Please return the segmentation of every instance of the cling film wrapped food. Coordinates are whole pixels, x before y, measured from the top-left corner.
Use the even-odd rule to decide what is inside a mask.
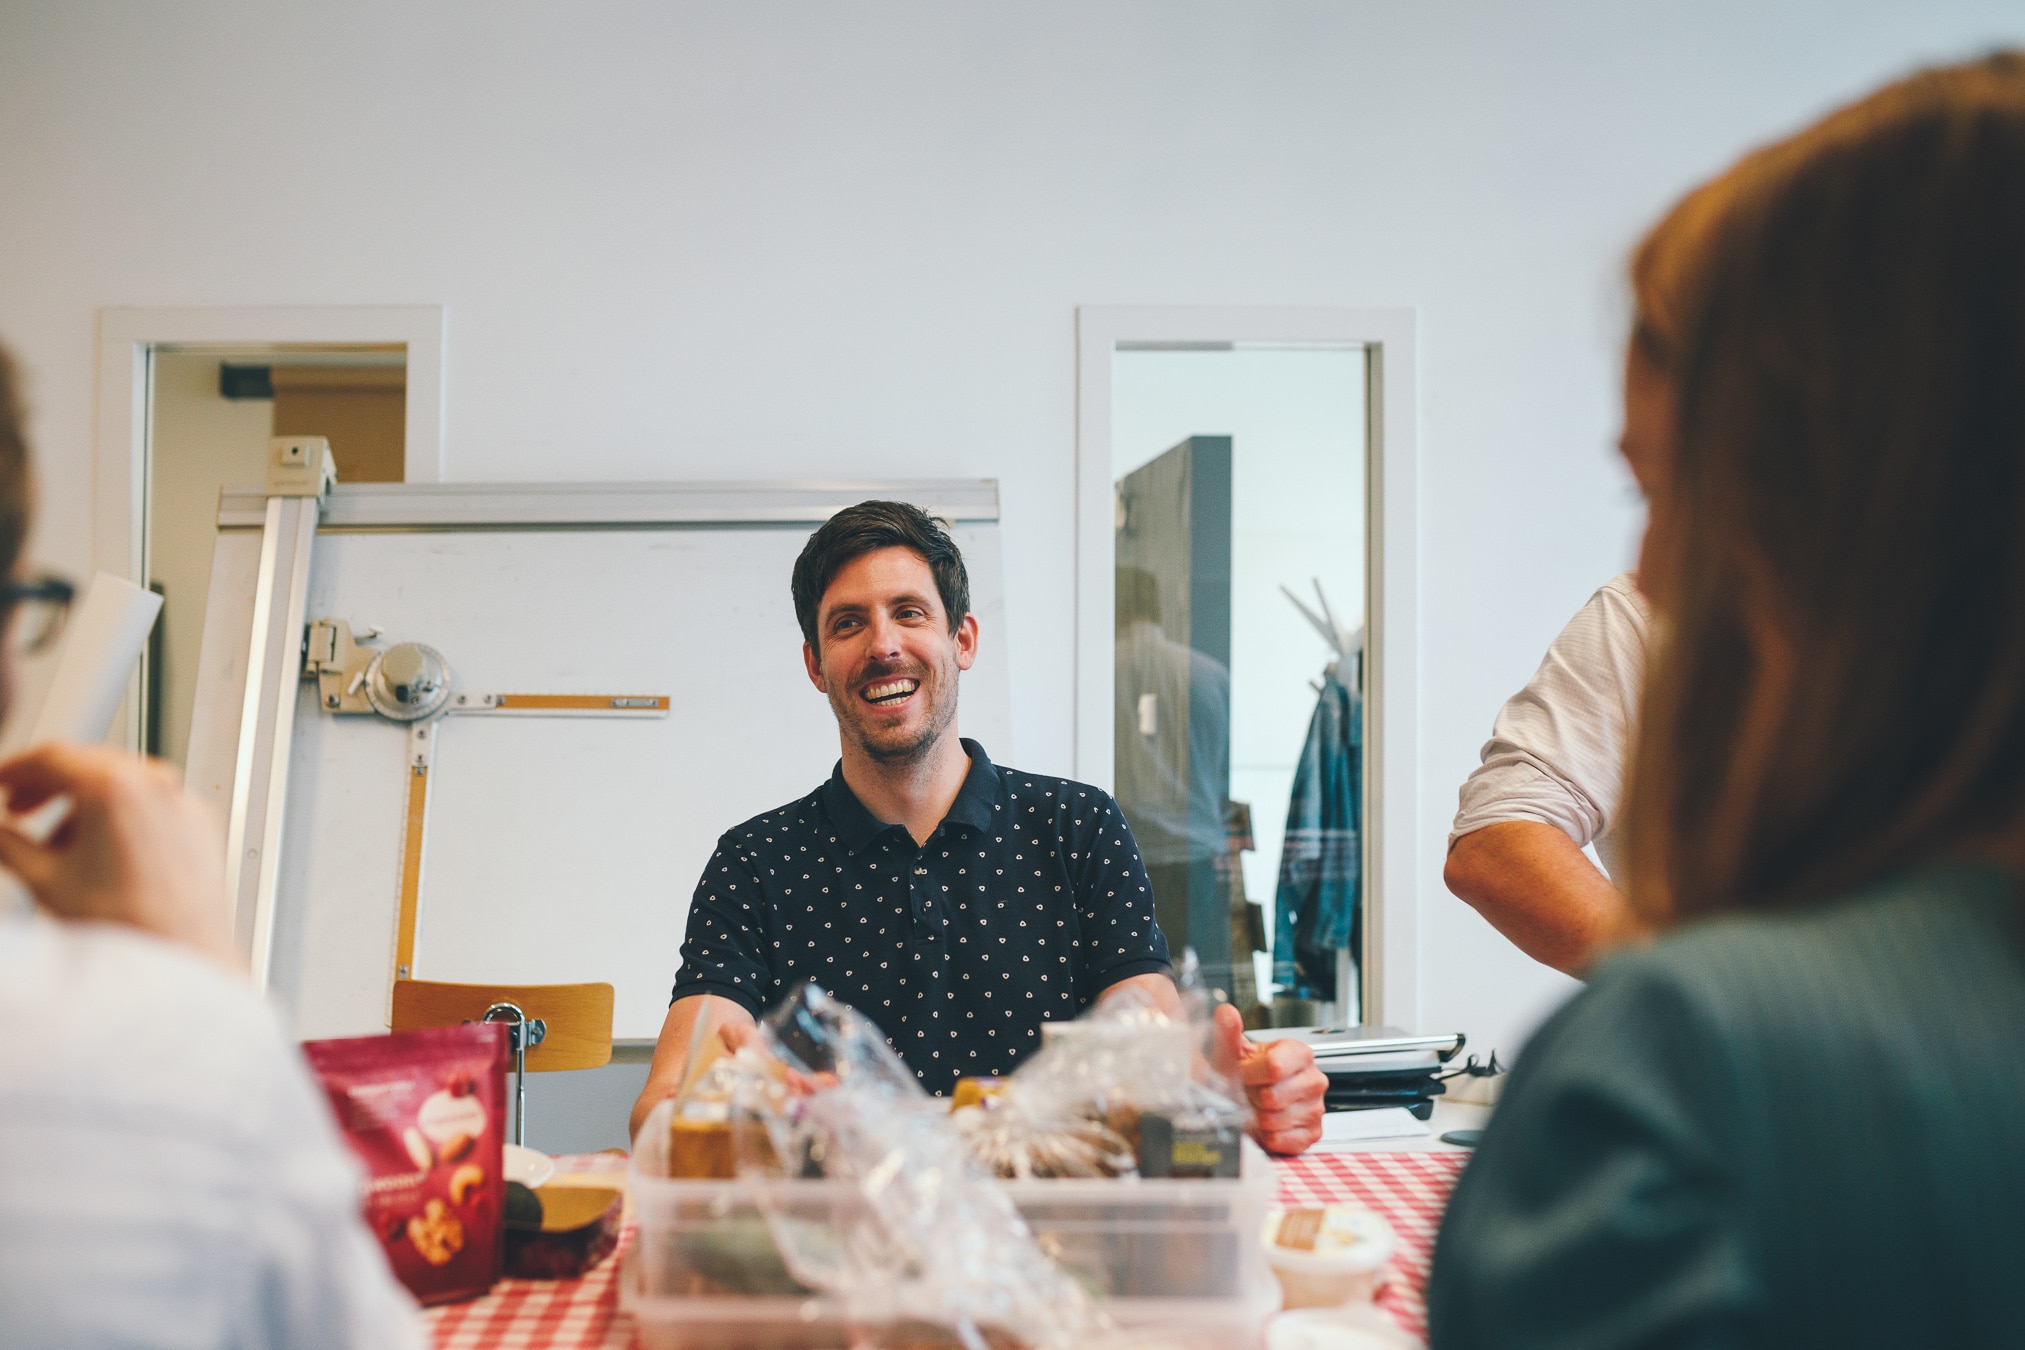
[[[964,1136],[974,1156],[995,1175],[1010,1180],[1119,1177],[1135,1173],[1138,1164],[1132,1145],[1101,1121],[1073,1116],[1034,1102],[1029,1096],[1013,1093],[954,1110],[950,1118]]]
[[[1120,991],[1007,1079],[972,1083],[967,1106],[952,1113],[925,1093],[878,1026],[810,984],[792,993],[735,1055],[723,1051],[712,1029],[700,1029],[682,1089],[653,1117],[639,1162],[685,1187],[661,1193],[667,1217],[641,1244],[655,1262],[652,1289],[680,1298],[768,1300],[819,1321],[754,1336],[744,1344],[1010,1347],[1118,1344],[1109,1314],[1125,1299],[1133,1319],[1176,1316],[1150,1306],[1198,1300],[1226,1315],[1271,1279],[1256,1256],[1255,1219],[1226,1219],[1254,1201],[1223,1190],[1194,1201],[1170,1189],[1137,1188],[1104,1200],[1112,1176],[1235,1177],[1248,1115],[1239,1086],[1214,1072],[1206,1053],[1210,1004],[1184,972],[1181,1003]],[[723,1181],[728,1150],[739,1182]]]
[[[1241,1086],[1215,1068],[1210,1052],[1212,999],[1199,983],[1192,951],[1183,955],[1178,1007],[1166,1007],[1143,991],[1128,989],[1108,997],[1077,1022],[1056,1029],[1038,1053],[1018,1070],[992,1100],[956,1112],[960,1127],[975,1141],[983,1158],[999,1175],[1010,1178],[1138,1175],[1154,1177],[1235,1177],[1242,1137],[1252,1119]]]
[[[760,1066],[750,1046],[739,1055],[745,1078],[734,1111],[765,1121],[766,1148],[739,1134],[741,1172],[756,1178],[778,1177],[786,1170],[845,1183],[825,1224],[764,1201],[761,1205],[785,1265],[799,1283],[834,1297],[873,1340],[969,1347],[1070,1347],[1088,1339],[1101,1321],[1080,1290],[1040,1252],[1010,1199],[980,1164],[940,1103],[928,1095],[871,1021],[809,983],[797,990],[762,1022],[760,1041],[783,1073]]]

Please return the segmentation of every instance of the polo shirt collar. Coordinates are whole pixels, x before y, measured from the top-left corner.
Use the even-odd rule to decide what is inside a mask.
[[[970,759],[970,766],[963,785],[944,818],[944,824],[958,824],[982,833],[990,827],[994,810],[1002,801],[1001,776],[978,741],[963,738],[960,742]]]
[[[964,781],[942,824],[964,826],[981,833],[990,827],[993,811],[1001,805],[1003,791],[1001,775],[978,742],[965,738],[959,741],[971,762]],[[845,781],[840,759],[821,790],[822,805],[841,842],[854,855],[888,831],[903,827],[879,821],[857,798]]]

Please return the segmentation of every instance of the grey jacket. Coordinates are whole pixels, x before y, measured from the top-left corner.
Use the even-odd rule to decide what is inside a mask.
[[[1457,1186],[1439,1235],[1428,1292],[1433,1350],[1479,1347],[1975,1346],[2025,1345],[2025,1053],[2025,902],[2008,874],[1964,864],[1927,866],[1804,914],[1708,921],[1606,965],[1527,1047],[1478,1152]]]

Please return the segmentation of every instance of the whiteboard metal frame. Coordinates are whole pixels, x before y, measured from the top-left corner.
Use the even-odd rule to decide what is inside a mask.
[[[1410,308],[1196,306],[1084,307],[1077,309],[1076,625],[1073,730],[1075,777],[1109,788],[1113,777],[1114,492],[1112,471],[1112,358],[1121,343],[1213,348],[1232,343],[1335,343],[1360,345],[1367,350],[1366,572],[1368,589],[1364,779],[1367,823],[1363,842],[1367,900],[1361,965],[1364,1020],[1415,1029],[1420,1025],[1417,870],[1417,638],[1416,315]]]
[[[235,932],[247,956],[256,989],[268,988],[290,761],[314,539],[318,533],[674,528],[693,526],[820,524],[841,509],[872,497],[909,499],[953,523],[998,521],[999,497],[996,479],[845,482],[590,483],[586,484],[339,484],[321,499],[269,495],[261,487],[232,487],[221,491],[217,522],[220,532],[262,530],[262,540],[228,815],[227,889],[233,900]]]
[[[406,348],[405,476],[409,482],[439,482],[444,474],[443,376],[445,309],[440,305],[405,306],[104,307],[98,314],[94,448],[94,561],[96,568],[144,586],[150,355],[158,347],[312,345],[402,343]],[[139,747],[139,677],[137,673],[115,732],[131,747]]]
[[[738,481],[682,483],[338,484],[326,500],[321,532],[663,527],[685,525],[818,525],[843,508],[879,495],[900,495],[950,522],[996,522],[1001,511],[996,479],[873,482],[779,482]],[[221,492],[217,523],[220,530],[258,529],[263,525],[268,500],[262,487],[228,487]]]

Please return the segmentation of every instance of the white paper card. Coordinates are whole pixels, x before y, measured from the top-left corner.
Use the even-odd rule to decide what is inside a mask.
[[[1321,1144],[1346,1143],[1369,1140],[1428,1136],[1431,1132],[1427,1124],[1417,1119],[1404,1106],[1328,1113],[1324,1116]]]

